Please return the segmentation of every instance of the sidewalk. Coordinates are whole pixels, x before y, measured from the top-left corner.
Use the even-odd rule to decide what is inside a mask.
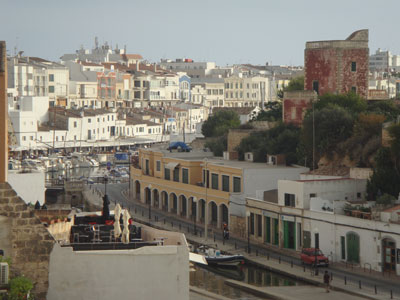
[[[228,240],[224,243],[220,240],[214,241],[211,234],[206,242],[203,237],[192,234],[193,223],[186,224],[180,228],[178,226],[180,219],[177,218],[173,226],[170,221],[164,223],[164,219],[161,219],[156,222],[152,221],[151,225],[157,228],[174,231],[179,231],[185,234],[186,238],[189,242],[200,244],[206,244],[217,248],[228,253],[244,255],[247,260],[252,263],[272,271],[313,285],[322,287],[323,283],[323,271],[317,277],[312,273],[310,269],[306,268],[282,261],[263,255],[256,255],[255,251],[249,254],[244,252],[244,248],[235,249],[235,244]],[[383,291],[378,289],[376,295],[374,288],[361,286],[361,290],[357,283],[348,281],[345,283],[343,279],[333,277],[331,284],[333,290],[343,292],[366,299],[400,299],[400,294],[393,294],[392,298],[389,291]],[[140,223],[149,224],[148,215],[142,212],[147,210],[147,206],[134,201],[134,205],[140,209],[135,210],[130,207],[130,212],[135,221]],[[388,278],[379,278],[380,281],[384,281],[390,286],[398,286],[400,282],[397,278]],[[376,274],[371,274],[371,277],[365,273],[361,274],[360,270],[353,270],[353,274],[358,275],[362,275],[371,279],[375,278]],[[177,216],[155,210],[154,213],[164,213],[168,219],[175,217]],[[122,195],[127,198],[126,191],[121,191]],[[182,219],[182,223],[186,223],[191,221]],[[345,269],[346,272],[351,273],[351,270]],[[342,266],[334,266],[339,269]]]

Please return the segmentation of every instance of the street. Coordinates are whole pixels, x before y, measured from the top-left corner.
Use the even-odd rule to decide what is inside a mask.
[[[125,208],[129,208],[134,218],[134,213],[136,208],[136,215],[150,224],[153,220],[158,220],[157,225],[166,224],[166,230],[170,229],[184,233],[194,233],[194,223],[186,219],[176,217],[168,213],[151,208],[151,222],[148,218],[149,214],[149,206],[136,202],[129,202],[122,192],[128,190],[128,183],[123,183],[119,184],[107,184],[107,193],[112,204],[119,203]],[[360,274],[333,267],[327,268],[319,268],[319,272],[323,273],[326,269],[332,274],[333,280],[339,280],[348,284],[346,285],[354,285],[355,289],[360,289],[360,281],[362,289],[374,290],[376,285],[378,294],[385,294],[390,295],[392,290],[393,297],[400,298],[400,280],[398,284],[394,281],[390,281],[374,276],[368,276],[368,272]],[[270,259],[280,260],[283,262],[293,263],[293,265],[302,266],[301,259],[283,253],[278,249],[271,249],[258,245],[250,244],[251,253],[255,253],[259,256],[264,256]],[[247,241],[232,237],[228,240],[223,242],[231,244],[234,249],[243,249],[243,253],[247,251]],[[221,230],[215,231],[209,227],[208,242],[223,243]],[[196,224],[198,234],[204,235],[204,228]],[[95,186],[104,193],[104,185]]]

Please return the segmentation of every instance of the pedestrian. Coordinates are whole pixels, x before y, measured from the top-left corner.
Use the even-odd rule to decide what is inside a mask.
[[[329,293],[330,283],[330,276],[327,270],[326,270],[324,274],[323,279],[326,289],[326,293]]]

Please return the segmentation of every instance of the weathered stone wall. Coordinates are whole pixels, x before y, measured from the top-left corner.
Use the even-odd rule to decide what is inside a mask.
[[[303,119],[307,109],[309,109],[312,105],[312,101],[317,101],[317,94],[313,90],[299,91],[285,92],[283,100],[283,123],[292,123],[296,125],[301,126],[303,121]]]
[[[251,129],[230,129],[228,134],[227,143],[227,150],[228,152],[232,152],[236,151],[235,149],[240,143],[243,138],[248,137],[253,130]]]
[[[246,224],[246,218],[233,215],[231,215],[230,218],[230,232],[242,238],[246,238],[247,237]]]
[[[11,219],[11,227],[0,228],[1,231],[6,230],[10,230],[10,241],[5,241],[11,244],[11,253],[5,253],[5,256],[12,258],[11,275],[23,275],[31,279],[34,284],[34,288],[33,292],[36,299],[46,299],[49,279],[48,277],[50,252],[52,251],[53,247],[56,242],[46,228],[35,215],[34,209],[28,207],[25,203],[15,192],[8,183],[0,183],[0,215]],[[2,241],[0,241],[0,248],[1,250]]]

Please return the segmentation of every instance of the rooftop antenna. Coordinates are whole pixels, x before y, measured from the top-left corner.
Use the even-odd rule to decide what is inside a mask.
[[[98,49],[98,38],[96,35],[95,40],[95,49]]]

